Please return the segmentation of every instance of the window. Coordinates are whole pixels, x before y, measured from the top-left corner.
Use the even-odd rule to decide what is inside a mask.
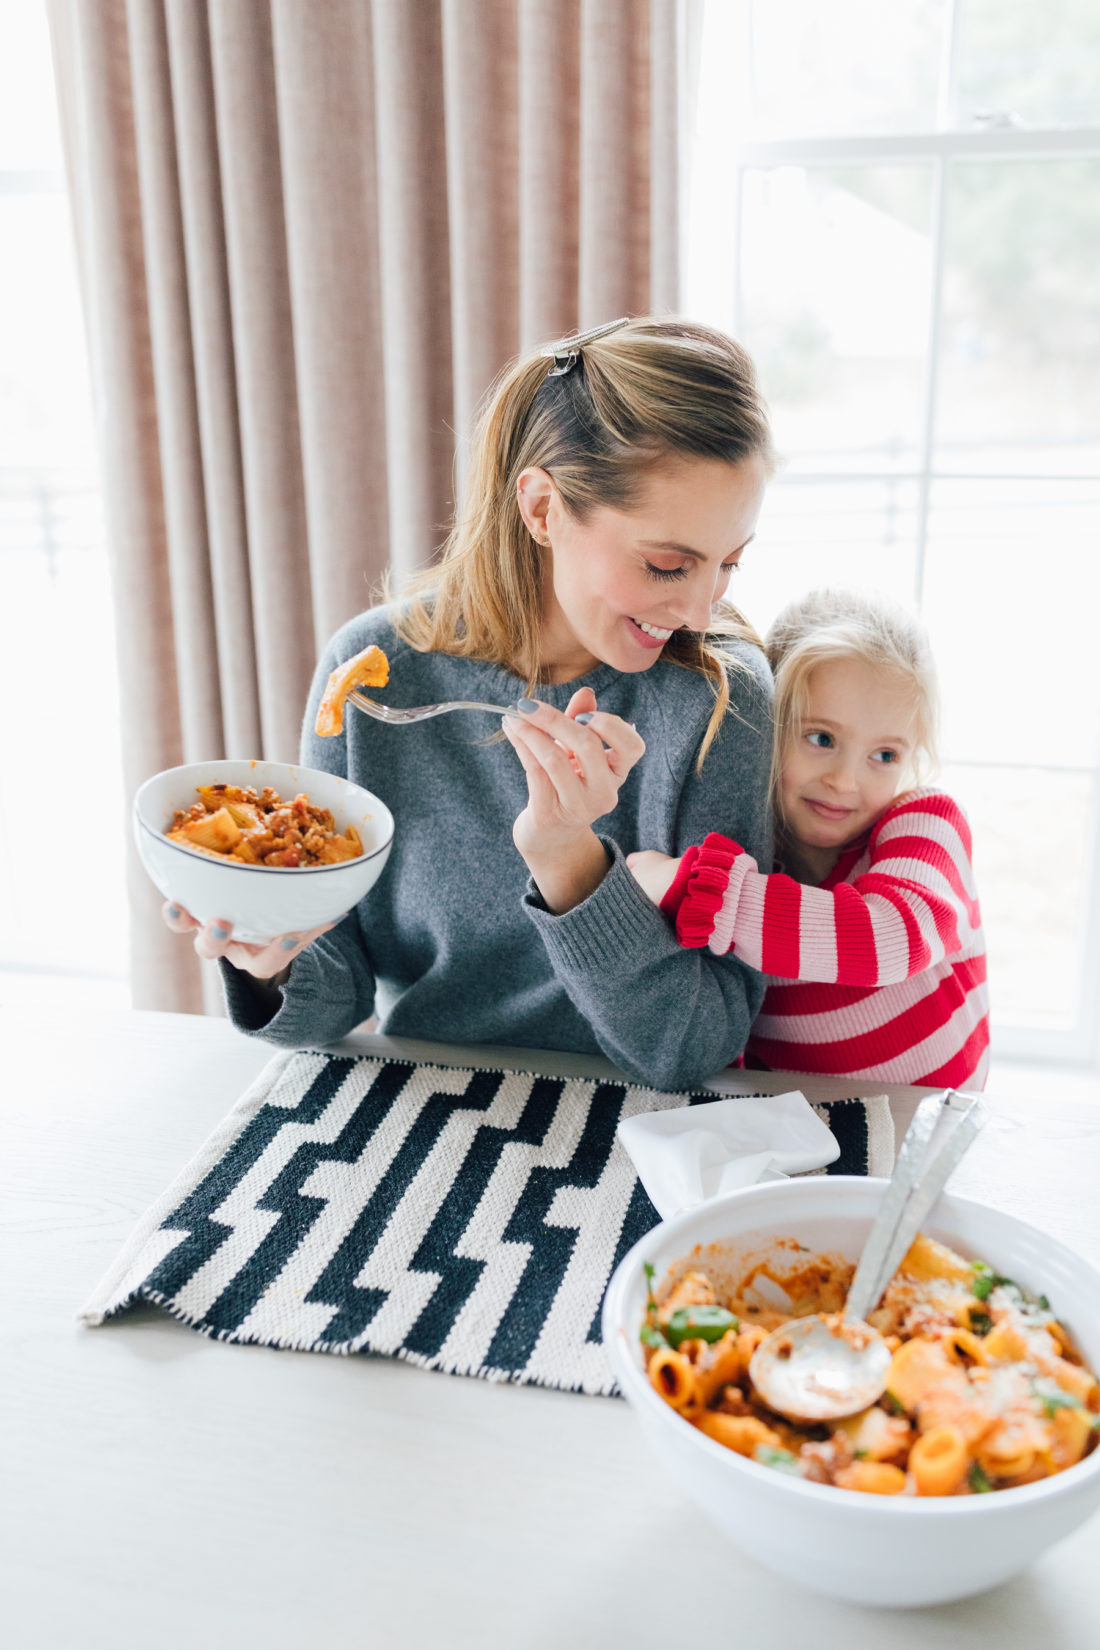
[[[0,766],[0,1002],[58,1002],[128,1006],[124,853],[127,824],[118,745],[118,699],[106,539],[98,479],[84,331],[61,153],[45,6],[0,7],[0,505],[0,553],[4,598],[0,608],[0,700],[4,759]],[[82,820],[78,844],[70,829],[79,809]]]
[[[935,642],[944,700],[945,783],[969,811],[987,935],[997,1054],[1028,1058],[1095,1059],[1100,967],[1100,311],[1095,298],[1100,236],[1100,11],[1091,0],[1048,0],[1041,8],[993,0],[769,0],[703,0],[690,50],[695,96],[685,307],[738,334],[756,358],[784,460],[736,594],[762,628],[789,594],[815,583],[871,585],[918,603]]]

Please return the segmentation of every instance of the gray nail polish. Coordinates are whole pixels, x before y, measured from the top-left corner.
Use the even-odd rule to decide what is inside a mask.
[[[181,908],[171,903],[168,908],[168,916],[170,920],[175,921],[179,919],[181,915]]]
[[[282,949],[289,951],[296,949],[299,944],[299,938],[289,935],[282,937],[281,944]]]
[[[535,713],[539,708],[538,702],[528,698],[522,698],[517,703],[517,708],[522,714],[529,715]]]
[[[229,928],[221,924],[213,924],[211,930],[212,936],[215,940],[222,941],[229,937]]]
[[[575,718],[576,722],[586,725],[590,723],[595,713],[586,712],[578,714]]]

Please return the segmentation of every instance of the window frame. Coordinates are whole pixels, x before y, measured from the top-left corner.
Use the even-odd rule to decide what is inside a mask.
[[[684,260],[691,291],[696,218],[715,209],[714,156],[720,150],[730,221],[728,295],[721,318],[735,337],[743,334],[742,268],[744,184],[747,173],[792,165],[808,170],[849,165],[918,165],[930,167],[932,180],[930,295],[927,316],[918,468],[875,472],[873,479],[916,482],[917,490],[914,602],[922,607],[932,492],[936,481],[1095,482],[1095,475],[997,475],[965,470],[937,471],[934,464],[947,219],[952,164],[965,160],[1013,161],[1100,158],[1100,124],[1062,127],[1020,125],[1009,114],[992,115],[976,130],[958,125],[958,74],[964,0],[947,0],[936,125],[910,132],[755,139],[744,130],[740,110],[748,106],[751,42],[751,0],[719,0],[725,28],[740,41],[741,61],[733,67],[727,97],[702,111],[699,104],[704,32],[717,0],[703,0],[689,9],[686,46],[687,78],[685,150],[693,162],[685,194],[690,203],[683,230]],[[1082,895],[1083,939],[1078,997],[1070,1024],[1058,1028],[1014,1019],[994,1020],[999,1057],[1100,1067],[1100,782],[1100,748],[1092,761],[1075,770],[1092,776],[1092,801]],[[783,487],[870,479],[854,466],[782,478],[772,485]],[[1040,761],[988,763],[959,759],[960,766],[1053,770],[1057,765]],[[707,187],[692,193],[698,174],[707,173]]]

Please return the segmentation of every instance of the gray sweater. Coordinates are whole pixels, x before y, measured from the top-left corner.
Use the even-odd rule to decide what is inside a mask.
[[[768,790],[771,679],[759,650],[736,644],[749,670],[731,673],[733,706],[699,776],[693,766],[714,703],[703,676],[661,660],[641,674],[621,674],[605,664],[571,682],[540,687],[538,697],[562,709],[581,685],[593,688],[599,707],[636,724],[648,748],[621,788],[617,808],[596,825],[611,861],[604,881],[582,904],[561,916],[549,913],[512,842],[511,825],[526,803],[526,780],[515,751],[499,735],[499,721],[482,712],[454,713],[406,728],[385,726],[348,707],[342,736],[323,740],[312,732],[317,705],[329,671],[373,642],[383,647],[392,665],[384,700],[399,707],[464,698],[508,705],[524,694],[525,683],[494,665],[412,649],[395,636],[383,607],[350,620],[330,643],[314,677],[301,743],[302,764],[347,776],[385,800],[397,823],[391,856],[378,882],[354,910],[295,959],[275,1013],[246,976],[222,964],[229,1014],[239,1029],[286,1047],[327,1045],[375,1013],[382,1032],[454,1043],[491,1043],[605,1054],[638,1081],[666,1090],[691,1086],[730,1062],[742,1050],[766,982],[734,960],[679,947],[672,927],[632,878],[623,856],[643,846],[678,855],[709,830],[722,830],[765,865],[771,857]]]

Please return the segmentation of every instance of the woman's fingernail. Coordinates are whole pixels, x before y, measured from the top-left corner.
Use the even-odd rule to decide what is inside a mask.
[[[289,951],[297,949],[300,942],[296,936],[289,935],[282,937],[281,946],[283,950]]]
[[[517,708],[522,714],[529,715],[535,713],[539,708],[538,702],[528,698],[522,698],[517,703]]]
[[[222,941],[228,938],[230,930],[227,926],[219,923],[214,923],[211,928],[212,937],[218,941]]]
[[[587,725],[591,722],[595,713],[588,712],[578,714],[575,718],[576,722]]]
[[[174,904],[170,904],[167,910],[167,914],[170,920],[175,921],[179,919],[181,915],[181,908]]]

